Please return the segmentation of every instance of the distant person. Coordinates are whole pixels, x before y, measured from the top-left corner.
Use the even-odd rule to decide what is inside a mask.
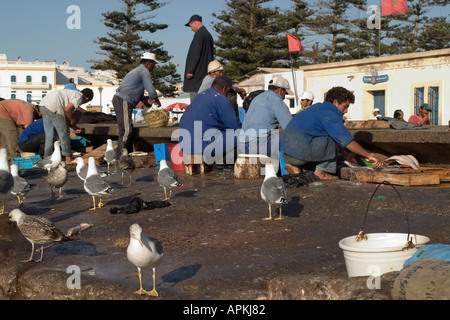
[[[184,155],[190,155],[203,154],[205,157],[205,163],[209,165],[215,163],[222,164],[230,157],[234,164],[237,139],[233,131],[241,128],[241,124],[231,105],[226,96],[232,89],[232,82],[228,77],[223,76],[215,78],[211,88],[197,95],[184,113],[180,120],[180,135],[179,144]],[[231,129],[231,136],[227,135],[227,129]]]
[[[429,111],[431,111],[432,110],[430,106],[426,103],[424,103],[420,106],[418,114],[410,116],[410,117],[408,120],[408,122],[413,122],[418,123],[424,125],[430,125],[429,118]]]
[[[189,92],[191,103],[197,94],[204,78],[208,74],[207,70],[209,62],[213,61],[214,53],[214,41],[211,35],[202,22],[202,17],[196,14],[194,14],[185,26],[189,26],[194,33],[195,33],[192,41],[190,45],[186,60],[183,90],[185,92]]]
[[[119,134],[116,152],[117,159],[119,159],[122,154],[122,149],[126,148],[129,154],[133,152],[133,128],[132,113],[134,109],[138,104],[146,89],[149,95],[148,103],[160,106],[161,104],[159,100],[157,92],[152,80],[151,73],[150,73],[158,62],[154,53],[145,52],[141,56],[141,64],[129,72],[122,81],[113,98],[113,104],[116,114]]]
[[[405,122],[404,118],[404,114],[402,110],[400,109],[398,109],[394,111],[394,116],[393,114],[394,119],[396,119],[400,121]]]
[[[149,98],[150,97],[144,97],[138,104],[136,110],[137,111],[135,115],[135,123],[144,124],[146,123],[145,119],[143,116],[143,114],[152,110],[153,109],[151,104],[148,102]]]
[[[13,159],[20,156],[18,144],[18,140],[21,133],[25,129],[36,119],[41,118],[41,114],[38,106],[19,99],[9,99],[0,101],[0,127],[1,145],[7,149],[8,153],[8,160],[11,165],[13,163]]]
[[[377,120],[381,118],[382,118],[382,116],[380,112],[379,108],[375,108],[373,111],[373,118],[372,116],[371,120]]]
[[[310,91],[304,91],[301,96],[300,99],[300,103],[301,107],[300,111],[302,111],[309,107],[313,104],[314,98],[314,94]]]
[[[94,93],[90,88],[86,88],[81,91],[70,89],[62,89],[50,92],[41,100],[39,108],[42,115],[46,139],[45,144],[44,157],[51,156],[54,150],[55,130],[61,142],[61,153],[65,158],[66,164],[70,164],[72,161],[71,142],[69,130],[69,126],[77,132],[81,132],[81,129],[77,127],[77,121],[73,115],[74,111],[78,110],[85,113],[87,111],[80,106],[93,100]]]
[[[379,168],[383,166],[381,160],[369,153],[360,145],[356,142],[345,126],[343,120],[343,115],[348,112],[349,105],[354,102],[354,96],[352,92],[342,87],[334,87],[327,92],[324,102],[315,104],[303,111],[295,115],[289,123],[280,139],[280,149],[283,159],[286,164],[285,169],[289,174],[299,174],[303,169],[313,171],[316,176],[322,180],[336,180],[338,150],[351,164],[355,159],[355,154],[367,158],[375,168]]]

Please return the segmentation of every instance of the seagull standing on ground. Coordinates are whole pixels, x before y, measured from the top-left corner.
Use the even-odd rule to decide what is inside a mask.
[[[41,254],[40,259],[35,262],[42,262],[44,246],[46,244],[65,241],[70,241],[70,239],[63,235],[61,231],[54,226],[48,219],[41,217],[36,217],[24,214],[20,209],[14,209],[9,214],[10,221],[16,222],[19,229],[25,238],[31,243],[32,247],[30,258],[22,262],[28,262],[33,261],[34,245],[39,243],[41,246]]]
[[[86,165],[83,157],[78,157],[71,163],[76,163],[76,172],[79,178],[83,181],[86,179],[88,168],[88,166]],[[98,174],[99,172],[100,177],[104,177],[108,175],[102,171],[97,170]]]
[[[117,167],[116,152],[113,147],[111,139],[107,139],[107,145],[104,158],[107,163],[108,169],[107,173],[109,176],[110,172],[110,165],[113,164],[116,166],[115,171],[117,171]]]
[[[58,165],[62,160],[61,147],[61,141],[55,141],[54,144],[54,150],[51,156],[45,158],[34,163],[33,162],[33,167],[43,169],[49,171],[59,166]]]
[[[36,187],[36,184],[29,184],[24,178],[19,176],[18,170],[18,166],[16,164],[12,164],[10,167],[11,169],[11,173],[13,177],[14,181],[14,186],[12,190],[11,191],[12,194],[17,196],[18,202],[19,207],[23,206],[24,200],[25,200],[25,196],[28,192]]]
[[[68,172],[66,168],[65,167],[65,162],[61,161],[60,162],[56,168],[49,170],[46,180],[51,190],[51,199],[55,199],[55,194],[53,191],[54,188],[59,188],[59,195],[58,199],[62,199],[62,188],[64,185],[68,180]]]
[[[287,203],[287,188],[283,180],[276,175],[273,164],[269,160],[269,162],[265,164],[265,177],[261,187],[261,195],[262,199],[268,203],[269,207],[269,217],[263,220],[272,220],[272,215],[271,211],[272,209],[272,205],[276,204],[280,204],[280,214],[279,218],[275,218],[275,220],[281,220],[282,218],[281,213],[282,205]]]
[[[164,159],[160,161],[160,168],[158,172],[158,182],[164,189],[165,198],[164,201],[166,201],[170,200],[172,192],[172,188],[175,187],[179,187],[183,185],[183,184],[178,181],[178,178],[176,173],[172,168],[168,166],[167,161]],[[169,188],[169,197],[167,197],[167,194],[166,189]]]
[[[145,237],[142,233],[142,229],[139,224],[136,223],[130,226],[130,241],[127,250],[127,257],[129,261],[137,267],[139,275],[140,289],[134,293],[142,295],[145,294],[152,296],[157,296],[159,295],[156,290],[156,274],[155,269],[161,262],[163,255],[163,251],[161,243],[155,239]],[[148,268],[153,268],[153,291],[145,291],[142,286],[142,278],[141,269],[145,269]]]
[[[118,166],[122,173],[122,187],[124,184],[124,174],[126,171],[129,175],[129,182],[128,186],[130,186],[132,181],[132,173],[135,169],[135,164],[133,160],[128,154],[128,150],[125,148],[123,148],[121,157],[120,157]]]
[[[92,196],[93,202],[93,207],[89,210],[96,210],[96,208],[102,208],[104,205],[101,199],[102,196],[111,194],[112,190],[110,186],[99,174],[96,167],[96,161],[94,157],[89,157],[88,162],[88,169],[85,181],[84,182],[84,188],[86,192]],[[99,197],[98,207],[96,207],[95,200],[96,195]]]
[[[12,189],[14,185],[14,180],[12,175],[10,171],[10,168],[8,164],[8,156],[7,149],[5,148],[1,148],[0,151],[0,194],[5,196],[9,194],[9,193]],[[4,207],[6,200],[2,199],[1,201],[2,203],[2,207],[0,211],[0,215],[4,214]]]

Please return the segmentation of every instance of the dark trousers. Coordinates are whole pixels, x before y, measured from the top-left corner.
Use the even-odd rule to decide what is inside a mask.
[[[133,135],[132,112],[135,106],[132,106],[126,101],[116,95],[113,98],[113,104],[116,115],[119,133],[117,150],[116,151],[117,157],[120,158],[122,152],[122,148],[126,148],[129,153],[133,152]]]
[[[19,147],[22,152],[31,152],[39,154],[42,157],[44,157],[45,141],[45,133],[41,133],[41,134],[36,135],[26,141],[22,142],[21,141],[18,145]]]

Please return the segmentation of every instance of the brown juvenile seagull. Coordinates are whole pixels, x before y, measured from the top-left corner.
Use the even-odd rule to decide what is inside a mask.
[[[33,261],[34,245],[39,243],[41,246],[41,254],[40,259],[36,260],[36,262],[43,262],[43,252],[45,244],[53,244],[57,242],[70,241],[70,238],[64,236],[60,230],[56,228],[52,222],[45,218],[27,215],[19,209],[14,209],[9,214],[10,221],[16,223],[23,236],[31,243],[32,247],[30,258],[22,262],[29,262]]]

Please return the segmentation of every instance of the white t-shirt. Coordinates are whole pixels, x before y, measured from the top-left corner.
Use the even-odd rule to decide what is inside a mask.
[[[39,105],[45,107],[51,111],[60,115],[65,116],[64,109],[69,103],[72,103],[76,109],[82,104],[83,100],[83,94],[78,91],[70,89],[59,89],[61,90],[54,91],[46,95],[41,101]]]

